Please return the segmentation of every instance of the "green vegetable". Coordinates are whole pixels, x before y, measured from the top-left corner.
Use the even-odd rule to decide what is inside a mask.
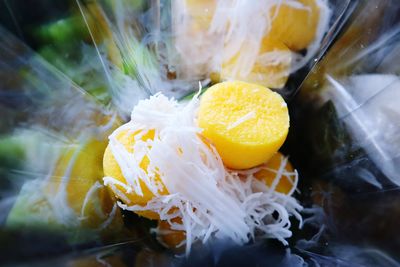
[[[72,17],[61,19],[55,22],[50,23],[39,27],[36,31],[36,35],[41,42],[50,43],[68,43],[72,39],[86,39],[89,35],[87,29],[81,17],[76,16],[72,16]]]
[[[25,155],[23,145],[16,137],[12,136],[2,136],[4,137],[0,137],[0,174],[3,174],[1,170],[4,169],[15,169],[19,167],[22,163],[25,157]]]

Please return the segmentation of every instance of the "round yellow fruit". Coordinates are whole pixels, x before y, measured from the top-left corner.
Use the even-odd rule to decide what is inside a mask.
[[[99,210],[105,215],[110,214],[113,206],[113,200],[108,191],[104,188],[97,188],[93,194],[88,195],[97,181],[100,186],[103,175],[102,164],[102,156],[107,143],[92,139],[80,145],[73,145],[69,146],[63,151],[58,159],[48,182],[46,183],[44,191],[48,199],[52,199],[53,197],[65,194],[66,205],[73,210],[77,216],[84,216],[81,223],[90,227],[97,227],[105,221],[104,217],[99,215]]]
[[[125,184],[128,183],[123,175],[119,165],[111,151],[110,146],[107,146],[106,150],[104,154],[103,163],[103,167],[105,176],[112,177]],[[154,196],[154,195],[147,186],[144,182],[140,181],[140,185],[143,192],[143,196],[136,194],[134,191],[130,193],[126,193],[126,189],[119,185],[115,185],[116,189],[124,193],[129,201],[126,205],[138,205],[145,206]],[[117,136],[117,140],[122,144],[128,152],[133,153],[133,146],[135,142],[135,135],[138,133],[131,133],[127,130],[120,132]],[[149,211],[138,211],[137,214],[144,217],[151,219],[157,219],[160,217],[155,212]],[[145,156],[139,166],[144,170],[146,170],[149,164],[149,160],[147,156]],[[144,141],[148,139],[154,139],[154,131],[150,131],[141,138]],[[164,187],[160,194],[168,194],[167,189]],[[159,182],[161,182],[159,176],[156,175],[155,179]],[[114,192],[117,197],[118,197],[118,193]],[[111,191],[113,189],[110,187]]]
[[[198,113],[198,124],[203,130],[202,135],[215,146],[225,165],[230,168],[237,169],[244,169],[251,168],[266,162],[277,152],[284,142],[287,136],[289,127],[289,117],[287,105],[280,95],[263,86],[237,81],[230,81],[217,84],[209,88],[202,96]]]
[[[280,168],[285,157],[281,153],[277,152],[268,162],[264,168],[254,174],[255,177],[259,180],[264,181],[267,186],[271,187],[276,177],[277,173]],[[289,161],[287,161],[284,167],[284,172],[281,177],[277,185],[276,186],[275,191],[281,193],[285,194],[289,194],[295,185],[293,176],[288,175],[288,173],[293,173],[294,169]]]
[[[271,28],[269,34],[270,38],[277,39],[283,42],[288,47],[293,50],[298,51],[307,48],[313,41],[315,39],[320,17],[320,10],[316,2],[318,0],[297,0],[304,6],[301,8],[294,7],[284,3],[272,9],[270,13],[272,20]]]
[[[238,60],[238,56],[243,52],[239,51],[237,55],[222,65],[221,76],[223,80],[234,80],[236,79],[259,84],[271,88],[276,88],[274,89],[282,88],[286,83],[290,74],[290,70],[292,58],[291,52],[287,46],[280,41],[264,37],[261,44],[257,59],[252,68],[249,74],[243,75],[234,70],[237,68]],[[242,46],[243,51],[247,49]]]

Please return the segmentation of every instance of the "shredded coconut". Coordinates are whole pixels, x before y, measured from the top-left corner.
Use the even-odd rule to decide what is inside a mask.
[[[315,3],[319,10],[319,19],[314,40],[308,47],[305,54],[272,51],[260,55],[260,50],[263,40],[271,32],[272,23],[278,14],[279,10],[283,5],[297,9],[311,12],[311,8],[298,1],[290,0],[277,0],[255,1],[250,4],[245,0],[219,0],[209,4],[209,11],[212,15],[209,19],[204,15],[200,19],[192,15],[186,0],[175,0],[173,4],[173,31],[177,55],[174,64],[177,69],[178,77],[190,77],[199,78],[207,74],[220,70],[222,65],[235,61],[229,74],[234,77],[245,77],[249,75],[256,63],[266,67],[284,64],[292,64],[290,72],[294,72],[305,66],[317,52],[321,45],[322,40],[328,29],[331,13],[327,0],[316,0]]]
[[[250,112],[243,116],[233,123],[226,128],[229,130],[230,130],[237,127],[238,126],[243,123],[255,117],[256,115],[257,114],[253,111]]]
[[[111,150],[126,180],[126,185],[114,177],[104,177],[104,183],[112,188],[119,199],[118,206],[128,211],[152,211],[159,214],[160,219],[169,222],[171,230],[186,232],[186,239],[179,245],[185,245],[187,255],[195,241],[205,242],[212,238],[229,239],[238,244],[244,244],[255,238],[275,238],[287,245],[286,239],[292,235],[289,217],[293,215],[301,222],[299,211],[303,209],[291,195],[296,188],[298,177],[297,172],[289,173],[284,169],[287,159],[282,160],[271,188],[255,178],[254,174],[265,166],[243,171],[236,171],[225,168],[220,157],[212,145],[204,143],[201,137],[201,129],[196,125],[195,118],[199,103],[198,94],[186,104],[182,104],[159,93],[147,99],[139,102],[132,112],[132,121],[119,128],[109,137]],[[132,146],[134,153],[129,152],[116,138],[119,132],[128,129],[131,134],[154,132],[154,139],[142,140],[138,138]],[[144,207],[130,202],[125,193],[116,189],[115,184],[120,186],[127,192],[134,192],[139,195],[143,195],[142,183],[155,195]],[[274,190],[283,175],[294,177],[293,188],[288,195],[279,193]],[[150,162],[144,170],[140,165],[141,159],[146,156]],[[250,113],[241,119],[244,121],[255,114]],[[161,194],[163,185],[168,190],[167,194]],[[136,158],[136,153],[140,153],[140,159]],[[156,180],[161,180],[162,184],[157,184]]]

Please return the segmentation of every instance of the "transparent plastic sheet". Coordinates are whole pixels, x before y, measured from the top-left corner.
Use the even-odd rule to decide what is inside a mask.
[[[77,7],[73,7],[66,1],[53,2],[43,1],[29,1],[22,4],[18,1],[3,1],[2,5],[3,13],[3,24],[14,32],[19,39],[30,44],[36,51],[35,52],[68,77],[76,84],[89,93],[99,101],[107,105],[111,99],[108,93],[110,82],[104,74],[103,66],[101,63],[102,59],[98,55],[98,51],[93,47],[90,33],[86,27],[84,18],[76,11]],[[47,10],[47,12],[31,12],[33,6],[37,10]],[[91,25],[96,22],[92,19],[86,22]],[[101,40],[101,36],[95,35],[96,40]],[[100,46],[100,50],[104,49]]]
[[[216,34],[209,33],[212,29],[213,25],[210,20],[194,37],[185,31],[192,26],[190,20],[197,17],[201,25],[210,16],[212,1],[206,1],[198,6],[194,3],[182,1],[138,1],[134,4],[130,1],[117,0],[119,1],[77,1],[78,5],[83,16],[89,21],[91,16],[99,23],[87,24],[90,33],[102,36],[96,43],[105,48],[104,52],[109,54],[107,67],[112,66],[111,77],[117,68],[121,72],[133,78],[136,87],[146,95],[160,91],[168,95],[179,99],[193,92],[198,86],[200,80],[204,88],[221,80],[222,64],[217,58],[221,56],[227,48],[221,47],[223,40],[223,32]],[[324,53],[354,8],[356,1],[326,1],[325,27],[321,31],[319,42],[311,44],[309,48],[290,53],[299,58],[299,62],[293,62],[285,76],[290,75],[288,81],[280,85],[279,92],[288,98],[295,94],[299,85],[304,79],[307,74]],[[114,98],[129,96],[129,90],[121,89],[111,93]],[[233,8],[232,12],[238,12],[241,2],[228,1]],[[120,106],[125,106],[128,111],[130,106],[121,101],[113,104]],[[212,13],[213,21],[220,21],[219,15]],[[277,75],[278,69],[271,68],[272,76]],[[214,67],[207,63],[207,59],[214,62]],[[230,16],[222,14],[222,21]],[[247,54],[248,50],[245,45],[243,49]],[[244,40],[240,38],[239,43]]]
[[[294,163],[302,167],[299,171],[303,179],[300,187],[304,199],[320,216],[312,216],[309,222],[310,232],[314,231],[315,237],[308,241],[300,239],[295,247],[310,257],[322,262],[347,266],[399,266],[398,250],[400,243],[397,220],[399,213],[397,204],[399,197],[399,139],[400,133],[398,96],[400,92],[398,59],[400,38],[400,4],[396,1],[361,1],[357,7],[344,31],[303,83],[298,96],[292,101],[292,130],[288,145]]]
[[[133,231],[124,231],[122,217],[107,189],[100,183],[102,176],[102,158],[107,141],[107,137],[120,122],[117,112],[111,110],[94,99],[62,73],[50,65],[1,27],[0,49],[1,97],[0,105],[2,114],[1,133],[1,177],[0,200],[1,213],[0,222],[2,226],[0,230],[2,257],[10,258],[38,256],[44,253],[60,253],[82,246],[92,246],[97,243],[137,239]]]
[[[49,168],[65,161],[72,164],[69,158],[75,156],[82,165],[95,163],[99,168],[107,136],[110,130],[120,124],[119,116],[125,118],[136,101],[159,90],[178,97],[197,87],[198,80],[176,80],[170,70],[157,65],[158,57],[168,56],[169,43],[160,42],[169,39],[158,35],[168,24],[163,16],[168,17],[168,10],[156,0],[144,4],[146,12],[142,14],[141,1],[116,1],[122,5],[112,6],[109,1],[78,1],[73,4],[84,32],[82,39],[86,57],[82,61],[95,69],[96,75],[88,77],[99,82],[100,94],[79,83],[88,93],[78,86],[73,74],[62,74],[62,65],[55,69],[38,57],[8,33],[2,30],[1,37],[1,92],[7,98],[2,98],[1,107],[7,119],[2,131],[10,133],[15,158],[22,159],[19,166],[5,166],[2,191],[1,210],[8,211],[13,206],[23,183],[29,180],[50,180],[50,194],[56,193],[59,184],[79,186],[87,183],[86,175],[90,176],[90,182],[84,189],[85,198],[71,194],[78,204],[78,217],[70,216],[72,225],[52,231],[49,223],[43,223],[38,231],[33,225],[18,226],[18,230],[1,230],[7,247],[2,254],[11,263],[33,261],[39,266],[77,265],[146,266],[153,264],[157,266],[252,265],[260,265],[303,266],[304,262],[312,266],[325,265],[388,265],[394,262],[381,251],[348,245],[333,244],[324,250],[325,229],[331,231],[337,228],[333,219],[325,214],[334,204],[335,211],[341,214],[343,194],[320,189],[332,186],[318,183],[320,178],[328,180],[333,171],[335,177],[345,177],[347,166],[342,157],[331,159],[338,151],[330,150],[320,159],[322,146],[313,146],[317,151],[306,149],[306,156],[299,155],[302,150],[290,151],[294,146],[288,145],[292,160],[299,169],[304,171],[301,177],[306,185],[313,179],[317,180],[313,194],[315,204],[328,203],[324,214],[316,206],[312,211],[309,227],[326,223],[326,227],[310,241],[315,229],[298,234],[292,243],[299,239],[298,246],[286,250],[274,242],[263,242],[240,248],[227,249],[228,244],[218,244],[210,248],[196,248],[189,259],[179,258],[148,241],[136,244],[136,237],[147,239],[148,224],[138,236],[141,227],[136,219],[131,226],[125,221],[121,230],[117,211],[114,224],[101,235],[94,231],[112,214],[112,205],[105,208],[105,217],[94,215],[101,218],[100,223],[83,227],[80,219],[91,220],[82,216],[83,203],[89,203],[86,210],[92,210],[107,192],[97,188],[96,182],[102,174],[85,174],[84,167],[76,167],[75,179],[65,174],[62,166],[55,170]],[[350,183],[343,179],[337,182],[347,190],[359,190],[360,181],[370,181],[364,186],[374,194],[381,187],[384,191],[393,189],[387,179],[374,179],[380,168],[373,169],[376,160],[360,157],[351,166],[362,166],[360,179]],[[315,58],[319,60],[354,7],[356,1],[330,1],[331,7],[335,7],[330,30]],[[381,54],[388,54],[379,47],[366,55],[373,55],[379,72],[393,74],[397,56],[387,57],[380,63]],[[315,65],[313,61],[292,78],[284,92],[288,97],[293,95],[305,75]],[[347,138],[335,124],[332,139],[323,143],[333,147]],[[324,171],[317,173],[307,173],[308,162],[301,162],[301,159],[319,160]],[[381,14],[372,10],[372,4],[365,4],[358,8],[358,14]],[[335,81],[342,79],[340,71],[333,70],[327,74]],[[385,1],[378,6],[389,9],[396,6],[395,2]],[[338,121],[345,121],[344,117],[356,107],[352,103],[351,110],[344,109]],[[138,72],[138,66],[155,68],[155,72],[144,70],[145,74]],[[350,21],[357,21],[362,25],[369,17],[354,17]],[[313,132],[314,143],[324,136],[321,132]],[[393,28],[389,22],[392,17],[386,12],[385,27]],[[325,60],[314,71],[317,76],[325,62],[329,60],[329,52]],[[150,31],[145,27],[148,20],[156,18]],[[331,56],[336,62],[328,65],[340,66],[341,57]],[[32,195],[40,185],[34,184],[26,195]],[[308,78],[301,92],[307,92],[307,85],[315,80]],[[301,189],[306,203],[307,185]],[[392,47],[383,45],[391,51],[398,51],[397,46]],[[321,115],[324,124],[332,118]],[[32,242],[44,245],[33,249]],[[332,196],[340,199],[333,203],[329,202]],[[79,156],[86,150],[92,156]],[[297,132],[295,119],[292,136]],[[353,67],[359,60],[348,63]],[[45,259],[39,258],[44,254],[50,256]],[[339,98],[328,94],[325,98]],[[390,158],[396,150],[389,150]],[[9,242],[17,234],[17,241]],[[32,152],[29,156],[23,153],[28,150]],[[126,24],[135,30],[126,30]],[[127,84],[135,90],[126,90]],[[26,140],[26,136],[31,136],[33,140]],[[111,94],[111,99],[102,98]],[[341,164],[342,169],[333,169]],[[365,198],[358,198],[360,204]],[[306,123],[306,118],[298,123]],[[311,151],[316,153],[310,157]],[[87,194],[90,198],[85,202]]]

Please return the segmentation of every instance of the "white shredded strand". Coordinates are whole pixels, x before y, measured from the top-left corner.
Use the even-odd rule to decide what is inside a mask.
[[[320,12],[319,16],[319,20],[316,32],[316,36],[314,38],[313,42],[307,47],[307,51],[305,55],[295,54],[295,58],[294,62],[291,67],[291,72],[295,72],[303,67],[315,56],[321,45],[321,41],[322,41],[327,31],[332,13],[331,9],[329,7],[327,0],[316,0],[315,2]]]
[[[47,200],[51,207],[58,222],[65,225],[79,225],[79,215],[75,213],[73,209],[68,205],[67,196],[67,187],[68,183],[72,178],[72,173],[74,165],[82,149],[82,146],[79,146],[73,153],[72,157],[71,157],[61,179],[62,179],[57,189],[54,189],[55,195],[51,195],[44,194]],[[49,173],[49,177],[46,179],[49,179],[51,175]]]
[[[110,185],[118,185],[125,189],[127,194],[131,193],[133,189],[132,188],[132,187],[112,177],[107,176],[103,178],[103,182],[105,186]]]
[[[241,117],[233,123],[227,127],[227,130],[231,130],[231,129],[235,128],[241,124],[255,117],[256,115],[257,114],[253,111],[250,112]]]
[[[116,188],[114,184],[110,184],[108,185],[116,195],[116,197],[117,197],[122,200],[126,203],[130,203],[131,202],[129,198],[121,191],[117,188]]]
[[[102,230],[105,229],[111,224],[115,217],[117,212],[117,204],[115,203],[112,208],[111,212],[108,215],[106,220],[99,226],[98,230]]]
[[[281,163],[280,165],[277,174],[276,172],[276,177],[273,182],[270,188],[268,189],[271,191],[275,191],[276,187],[281,179],[282,177],[283,172],[287,163],[287,158],[283,158],[281,159]]]
[[[282,158],[279,170],[272,170],[276,175],[270,187],[254,177],[255,172],[268,167],[262,166],[248,170],[230,170],[225,167],[219,155],[213,146],[205,143],[200,136],[202,130],[196,124],[195,118],[199,104],[199,91],[190,102],[179,104],[175,99],[169,99],[160,93],[139,102],[132,112],[132,121],[124,125],[110,136],[110,146],[115,146],[111,150],[125,177],[125,182],[112,177],[103,177],[104,184],[110,186],[120,201],[116,204],[122,209],[135,212],[142,211],[149,211],[157,213],[162,221],[168,221],[171,231],[185,231],[187,237],[179,245],[186,245],[185,252],[189,254],[193,243],[199,241],[205,243],[211,238],[229,239],[238,244],[244,244],[257,237],[276,238],[286,245],[286,238],[292,236],[290,219],[291,215],[301,222],[301,206],[292,195],[297,184],[297,172],[286,171],[287,158]],[[142,186],[147,186],[154,193],[154,197],[143,206],[131,202],[125,193],[115,187],[118,186],[128,193],[144,192]],[[127,131],[132,134],[139,136],[132,145],[134,153],[129,153],[117,139],[119,133]],[[284,176],[292,178],[293,187],[288,194],[276,193],[275,188]],[[140,165],[141,161],[134,157],[136,153],[140,153],[140,158],[147,157],[149,164],[144,170]],[[143,140],[143,132],[147,133],[154,130],[154,138]],[[158,179],[167,192],[161,193],[160,187],[155,186]],[[248,114],[241,120],[245,120],[254,114]],[[161,235],[165,233],[157,231]]]
[[[290,66],[290,73],[284,71],[276,74],[283,77],[304,67],[316,54],[321,46],[321,42],[329,27],[331,12],[327,0],[316,0],[315,4],[320,12],[315,37],[306,49],[306,54],[277,51],[269,51],[260,55],[260,49],[263,41],[271,30],[272,23],[277,16],[280,8],[284,5],[292,8],[312,12],[311,8],[298,1],[292,0],[278,0],[256,1],[250,3],[246,0],[226,0],[212,1],[205,5],[205,9],[197,9],[202,16],[193,14],[186,0],[173,1],[172,11],[173,15],[173,29],[174,43],[177,55],[172,60],[177,71],[177,76],[184,79],[205,77],[213,72],[220,71],[223,65],[230,64],[228,79],[248,76],[251,72],[256,63],[264,67],[281,65]],[[211,15],[209,22],[207,15]]]
[[[99,183],[101,182],[96,181],[90,188],[86,194],[82,205],[81,210],[80,218],[83,219],[85,218],[85,213],[86,207],[91,199],[93,198],[95,192],[96,193],[101,187],[102,189],[103,185]]]

